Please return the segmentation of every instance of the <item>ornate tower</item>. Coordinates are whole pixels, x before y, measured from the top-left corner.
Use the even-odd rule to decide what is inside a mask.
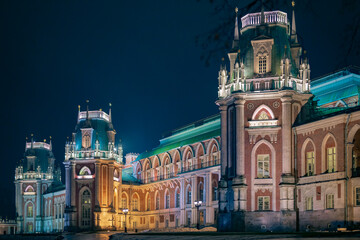
[[[215,103],[219,106],[221,118],[221,179],[219,185],[220,198],[218,227],[220,231],[248,231],[264,229],[289,230],[295,226],[294,192],[295,184],[293,149],[292,126],[301,108],[311,96],[309,79],[310,69],[308,63],[301,63],[301,48],[297,41],[294,14],[293,18],[293,25],[291,29],[286,13],[279,11],[264,12],[263,8],[261,12],[248,14],[241,18],[242,28],[237,36],[237,16],[236,20],[233,49],[229,52],[230,70],[228,74],[226,67],[221,66],[219,73],[218,99]]]
[[[91,229],[109,229],[116,220],[116,213],[118,210],[116,190],[120,188],[121,182],[122,154],[122,145],[115,145],[115,131],[112,124],[111,107],[108,114],[101,110],[97,111],[89,111],[88,106],[86,111],[80,111],[79,105],[77,124],[71,141],[66,142],[65,149],[65,158],[64,163],[65,167],[66,187],[65,230],[69,231]]]
[[[24,157],[17,166],[15,172],[15,202],[18,227],[17,229],[18,233],[37,233],[43,231],[43,210],[42,195],[50,186],[54,181],[54,165],[55,159],[52,150],[51,139],[49,144],[45,142],[35,142],[31,136],[31,142],[26,141]]]

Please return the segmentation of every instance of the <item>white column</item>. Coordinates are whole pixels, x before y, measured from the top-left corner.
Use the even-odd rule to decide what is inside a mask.
[[[220,106],[221,124],[221,176],[225,176],[226,175],[227,163],[227,150],[226,152],[227,146],[227,106],[223,106]]]
[[[214,210],[212,206],[212,191],[211,176],[211,172],[206,172],[205,181],[206,206],[206,224],[214,223],[214,219],[213,216]]]
[[[65,200],[66,206],[70,206],[71,204],[71,184],[70,169],[68,161],[65,165],[65,177],[66,181],[65,179],[66,185]]]
[[[111,204],[113,202],[114,196],[113,197],[114,192],[113,183],[114,183],[113,176],[114,170],[114,166],[113,164],[109,164],[109,175],[108,173],[109,179],[109,185],[108,189],[109,195],[109,199],[108,204]],[[114,205],[116,203],[113,203],[113,207]]]
[[[100,177],[101,177],[100,170],[100,163],[96,162],[95,165],[95,205],[100,206]]]
[[[237,152],[237,156],[236,158],[237,162],[236,173],[237,177],[242,176],[240,177],[244,176],[245,170],[245,166],[244,168],[245,162],[245,140],[244,119],[244,106],[245,100],[238,100],[235,102],[236,112],[236,135],[237,149],[236,147]]]
[[[289,97],[283,97],[282,99],[281,97],[282,105],[282,174],[285,175],[292,175],[291,166],[291,158],[292,146],[291,141],[292,143],[291,132],[291,115],[292,117],[291,111],[292,113],[291,104],[291,98]]]
[[[181,178],[180,183],[180,225],[183,226],[186,224],[186,220],[185,203],[186,196],[185,185],[185,179],[183,178]]]
[[[36,186],[37,187],[36,194],[36,215],[37,217],[41,215],[41,181],[39,181],[41,180],[37,181]]]
[[[76,194],[75,179],[76,175],[75,170],[75,164],[73,161],[71,164],[71,206],[76,206]]]
[[[194,202],[197,201],[197,183],[198,185],[197,177],[196,175],[192,175],[191,178],[191,197],[192,215],[192,224],[196,224],[197,222],[197,210],[195,206]]]

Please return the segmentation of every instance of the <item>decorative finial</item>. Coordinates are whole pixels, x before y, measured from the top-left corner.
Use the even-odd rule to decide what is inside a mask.
[[[223,61],[224,61],[224,58],[220,59]]]
[[[112,105],[112,103],[109,103],[109,107],[113,106]]]
[[[52,138],[52,136],[49,136],[50,141]]]
[[[89,100],[86,100],[86,103],[89,103]]]
[[[33,133],[31,133],[31,137],[33,137]]]
[[[291,5],[292,3],[292,7],[295,7],[295,1],[292,1]]]
[[[46,143],[46,139],[44,139],[44,143]]]
[[[78,110],[80,113],[80,110],[81,106],[79,104],[78,106]]]
[[[235,7],[235,12],[237,15],[238,11],[238,7]]]
[[[102,111],[101,107],[99,110],[100,111]]]
[[[308,51],[304,50],[304,54],[308,53],[306,52]]]

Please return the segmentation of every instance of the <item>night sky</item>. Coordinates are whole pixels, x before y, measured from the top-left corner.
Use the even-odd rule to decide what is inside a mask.
[[[15,218],[14,173],[16,164],[23,156],[26,137],[33,133],[36,141],[53,138],[53,151],[59,165],[63,160],[65,139],[72,134],[76,125],[78,104],[85,110],[87,98],[91,110],[103,109],[108,113],[108,103],[112,103],[113,122],[118,137],[122,139],[125,154],[131,152],[139,153],[156,147],[163,133],[217,113],[218,109],[214,103],[217,96],[217,76],[221,57],[213,57],[209,66],[200,57],[209,50],[201,47],[207,41],[196,43],[197,36],[203,36],[234,15],[233,11],[215,11],[216,4],[209,0],[147,1],[31,1],[1,0],[0,5],[0,69],[1,89],[0,100],[2,107],[0,148],[1,154],[0,183],[0,216]],[[343,53],[351,38],[357,39],[354,44],[359,44],[359,35],[349,36],[349,27],[360,16],[358,8],[342,8],[344,0],[324,1],[306,5],[297,4],[296,20],[298,32],[308,52],[313,78],[336,70],[350,64],[360,66],[359,53]],[[229,1],[228,9],[233,9],[235,5],[241,7],[249,1]],[[290,7],[280,4],[278,9],[290,13]],[[220,49],[220,55],[226,56],[226,49]],[[233,31],[233,22],[228,28],[230,35]]]

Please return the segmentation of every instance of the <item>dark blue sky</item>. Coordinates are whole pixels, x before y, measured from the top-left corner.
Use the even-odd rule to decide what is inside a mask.
[[[2,107],[0,149],[2,156],[0,172],[0,191],[8,197],[0,197],[0,216],[14,216],[14,171],[16,163],[22,158],[25,144],[25,137],[33,133],[37,142],[52,135],[55,156],[60,164],[63,159],[66,137],[71,135],[76,123],[77,107],[79,103],[85,110],[85,100],[90,99],[90,109],[103,109],[108,111],[108,102],[113,103],[113,122],[118,135],[122,140],[125,152],[141,152],[156,146],[163,133],[186,124],[217,113],[217,108],[214,102],[217,96],[217,73],[220,61],[216,57],[207,68],[201,58],[203,51],[195,42],[197,35],[206,33],[229,17],[234,12],[223,12],[214,16],[214,2],[193,0],[179,1],[31,1],[1,0],[0,5],[0,69],[1,89],[0,100]],[[339,13],[340,0],[331,2],[327,1],[320,1],[310,6],[300,6],[297,15],[298,30],[308,51],[313,77],[333,71],[348,63],[338,60],[343,56],[344,32],[346,27],[353,21],[353,17],[358,9],[352,10],[351,14]],[[359,56],[349,56],[349,64],[360,65]],[[326,12],[320,8],[327,2]],[[232,23],[228,31],[233,32]],[[290,10],[285,8],[280,6],[280,10]],[[237,1],[228,1],[234,5]]]

